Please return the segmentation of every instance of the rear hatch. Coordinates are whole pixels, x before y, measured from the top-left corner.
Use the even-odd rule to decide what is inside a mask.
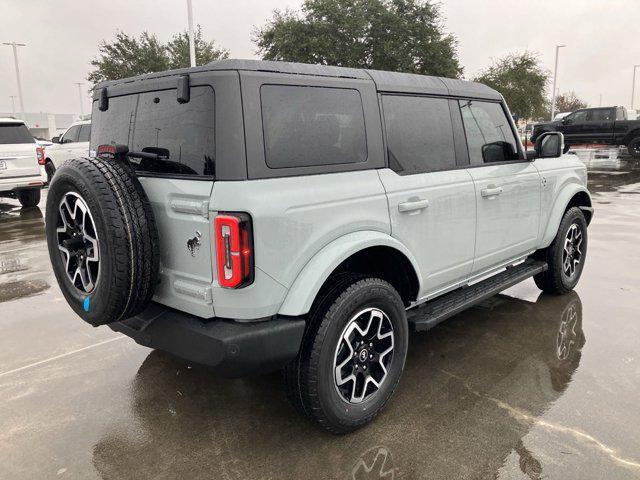
[[[0,122],[0,180],[10,178],[25,177],[39,175],[40,171],[36,150],[37,144],[25,125],[20,122]]]

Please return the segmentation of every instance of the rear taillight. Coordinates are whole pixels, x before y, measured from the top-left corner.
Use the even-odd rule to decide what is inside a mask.
[[[251,217],[245,213],[223,213],[216,216],[214,221],[218,283],[225,288],[239,288],[252,284],[254,275],[252,230]]]
[[[45,165],[45,159],[44,148],[37,146],[36,149],[38,163],[41,165]]]

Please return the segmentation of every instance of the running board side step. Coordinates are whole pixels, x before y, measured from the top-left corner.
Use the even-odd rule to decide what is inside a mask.
[[[407,317],[409,324],[413,331],[425,331],[435,326],[450,317],[508,288],[517,284],[530,277],[547,270],[548,266],[546,262],[538,261],[529,259],[518,265],[509,267],[504,271],[472,285],[463,287],[446,294],[411,310],[407,311]]]

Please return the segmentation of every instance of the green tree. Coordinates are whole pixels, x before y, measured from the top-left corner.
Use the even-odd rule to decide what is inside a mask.
[[[543,118],[547,110],[546,88],[549,78],[549,72],[543,69],[536,54],[527,51],[523,53],[511,54],[494,61],[492,65],[480,73],[474,80],[487,85],[499,91],[504,97],[512,113],[523,119],[532,119]]]
[[[144,31],[138,38],[128,35],[119,31],[112,42],[103,41],[99,47],[99,55],[90,62],[94,68],[89,74],[87,79],[94,84],[107,80],[113,80],[153,72],[186,67],[190,66],[189,59],[188,33],[184,32],[174,35],[170,41],[165,44],[159,41],[155,35]],[[214,41],[207,41],[202,38],[201,28],[198,24],[195,36],[196,58],[198,66],[214,60],[228,57],[228,51],[216,47]]]
[[[588,103],[585,101],[577,97],[576,93],[571,91],[557,95],[555,101],[556,108],[555,109],[556,112],[572,112],[576,110],[588,107]]]
[[[174,35],[172,39],[167,43],[166,48],[169,60],[169,68],[174,69],[190,67],[188,31],[184,32]],[[215,60],[228,58],[229,54],[227,50],[217,47],[214,41],[207,41],[202,38],[202,31],[199,24],[194,35],[196,55],[196,65],[204,65]]]
[[[269,60],[278,60],[417,73],[453,77],[458,77],[462,72],[457,56],[457,41],[452,35],[444,32],[443,21],[438,5],[428,0],[304,0],[300,12],[275,10],[272,19],[263,27],[254,31],[254,41],[262,58]]]

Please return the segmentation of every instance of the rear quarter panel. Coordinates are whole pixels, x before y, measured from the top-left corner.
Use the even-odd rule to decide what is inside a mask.
[[[215,182],[213,190],[211,204],[214,213],[222,211],[241,211],[251,214],[253,225],[256,278],[251,288],[257,290],[269,306],[261,311],[265,316],[274,314],[305,265],[324,247],[333,241],[349,233],[366,230],[390,234],[390,225],[386,196],[376,170],[232,182]],[[216,315],[223,316],[225,311],[238,313],[243,316],[246,289],[218,291],[214,290],[214,303],[216,307]],[[275,282],[273,295],[262,290],[261,282]],[[221,303],[226,306],[221,310]]]

